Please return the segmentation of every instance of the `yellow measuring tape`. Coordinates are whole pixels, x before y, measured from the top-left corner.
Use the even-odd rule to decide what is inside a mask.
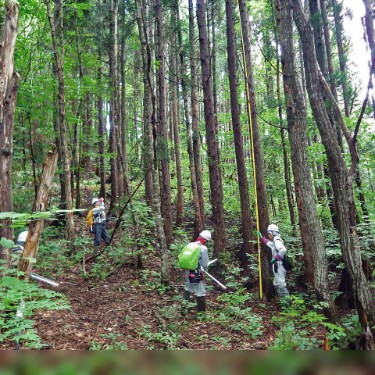
[[[241,38],[242,46],[243,60],[245,79],[245,87],[247,103],[247,107],[249,124],[249,130],[251,145],[252,165],[254,184],[254,193],[255,197],[254,204],[255,202],[256,224],[256,228],[259,233],[259,229],[260,231],[259,220],[258,200],[257,193],[257,178],[255,161],[254,142],[252,120],[251,113],[251,109],[250,94],[248,84],[248,74],[245,53],[245,49],[243,37],[242,26],[242,21],[240,16],[241,30]],[[259,286],[259,291],[260,299],[264,298],[263,297],[262,276],[260,249],[260,243],[259,236],[257,236],[258,252],[258,264]]]

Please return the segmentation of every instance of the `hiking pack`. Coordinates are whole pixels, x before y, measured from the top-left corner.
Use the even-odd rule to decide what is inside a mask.
[[[282,256],[282,261],[283,267],[284,267],[286,271],[291,271],[293,268],[293,262],[291,258],[286,254],[284,254],[283,258]],[[280,241],[284,244],[284,241],[280,238],[276,239]]]
[[[286,271],[291,271],[293,268],[293,264],[291,260],[291,258],[289,258],[287,254],[284,254],[283,258],[282,259],[282,263]]]
[[[90,209],[86,217],[86,224],[88,229],[90,233],[92,233],[93,219],[93,209]]]
[[[183,269],[190,270],[196,270],[198,267],[200,251],[200,244],[197,242],[192,242],[188,244],[183,248],[178,256],[178,266]]]

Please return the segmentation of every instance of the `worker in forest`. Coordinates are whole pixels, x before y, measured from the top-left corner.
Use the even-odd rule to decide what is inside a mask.
[[[281,239],[278,226],[274,224],[270,224],[267,229],[267,233],[268,239],[264,237],[261,237],[260,241],[269,248],[271,249],[272,253],[272,258],[271,263],[274,276],[273,283],[275,287],[277,295],[284,301],[290,304],[290,296],[289,292],[287,288],[286,279],[287,271],[283,264],[283,259],[287,251],[283,240]]]
[[[189,243],[181,252],[179,258],[184,258],[184,251],[187,257],[197,250],[197,262],[194,266],[194,269],[188,269],[180,264],[181,268],[185,268],[184,274],[185,282],[183,297],[185,301],[189,301],[192,294],[195,295],[197,302],[197,309],[198,313],[206,312],[206,284],[204,280],[204,273],[201,268],[207,270],[209,261],[208,250],[206,246],[205,247],[206,242],[211,240],[211,233],[207,230],[203,230],[199,235],[195,242]],[[186,312],[184,308],[182,312]]]
[[[102,239],[108,247],[110,244],[111,240],[106,229],[106,220],[107,222],[105,210],[104,198],[94,198],[92,201],[93,207],[92,211],[93,225],[94,243],[95,247],[99,247]]]
[[[17,238],[15,245],[11,250],[12,250],[12,254],[17,256],[18,257],[14,257],[11,261],[11,265],[16,267],[17,265],[18,267],[19,258],[23,252],[27,236],[28,236],[28,230],[27,230],[20,232],[20,233]]]

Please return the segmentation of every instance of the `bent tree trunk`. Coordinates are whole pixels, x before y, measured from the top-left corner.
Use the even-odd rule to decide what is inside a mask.
[[[358,314],[362,327],[366,329],[368,324],[373,327],[375,323],[375,315],[374,306],[370,294],[369,286],[365,275],[362,269],[362,263],[359,242],[356,225],[353,186],[353,181],[355,177],[357,159],[354,141],[347,135],[347,129],[342,129],[350,149],[352,158],[352,168],[348,171],[334,130],[331,125],[322,95],[320,81],[324,84],[324,80],[321,76],[315,53],[313,36],[310,22],[305,14],[300,0],[293,0],[294,8],[294,17],[301,39],[308,92],[311,106],[327,155],[328,166],[333,188],[334,199],[337,211],[338,227],[344,262],[353,282],[353,290]],[[329,88],[325,87],[326,93],[330,93]]]
[[[282,52],[281,58],[283,71],[284,88],[288,126],[292,159],[292,163],[301,233],[306,269],[305,274],[307,281],[313,283],[318,300],[326,302],[328,306],[324,313],[333,321],[337,321],[337,315],[335,307],[329,293],[327,262],[321,226],[316,210],[314,199],[313,184],[311,180],[307,151],[308,138],[307,133],[307,111],[301,83],[298,77],[294,51],[292,9],[291,11],[291,0],[280,1],[275,0],[276,17]]]
[[[14,70],[14,52],[18,26],[18,16],[19,14],[17,1],[11,0],[5,0],[5,7],[4,25],[0,45],[0,212],[10,212],[13,210],[12,195],[12,167],[13,145],[14,115],[17,90],[20,76]],[[7,221],[3,221],[0,226],[0,237],[11,239],[13,238],[13,229],[9,226]]]
[[[57,165],[58,155],[56,145],[51,145],[51,149],[47,154],[43,170],[37,197],[35,201],[33,211],[36,212],[43,212],[47,210],[47,207],[50,190],[53,180]],[[44,223],[44,219],[37,219],[39,220],[34,220],[30,223],[24,249],[22,253],[18,268],[20,271],[24,272],[22,278],[28,279],[32,271],[32,267],[33,263],[29,261],[31,258],[36,259],[39,240],[43,229]]]

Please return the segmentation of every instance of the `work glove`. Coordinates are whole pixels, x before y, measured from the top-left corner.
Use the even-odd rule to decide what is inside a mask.
[[[264,244],[265,244],[266,246],[269,241],[267,238],[263,237],[259,240]]]
[[[282,258],[277,254],[275,254],[271,261],[271,264],[273,264],[277,262],[277,261],[281,261]]]

